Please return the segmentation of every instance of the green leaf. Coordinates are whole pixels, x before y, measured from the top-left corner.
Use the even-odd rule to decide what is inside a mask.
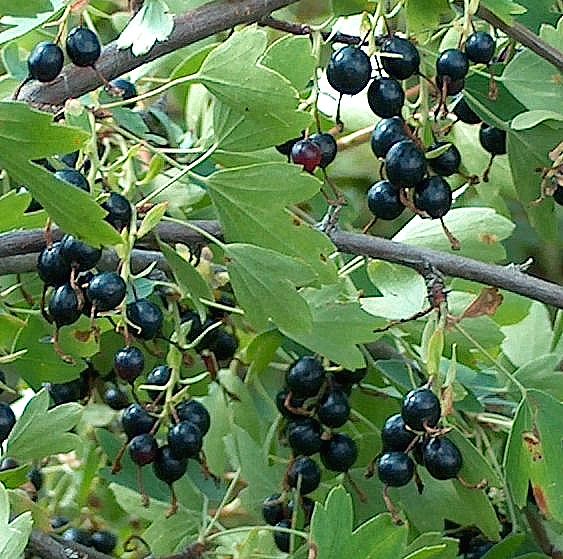
[[[26,512],[16,517],[10,523],[10,509],[8,497],[8,493],[0,482],[0,557],[14,559],[23,559],[25,550],[33,527],[33,521],[30,512]]]
[[[53,6],[51,0],[26,0],[26,2],[13,2],[13,0],[0,0],[0,16],[6,15],[20,17],[33,17],[42,12],[48,12],[53,10]]]
[[[525,13],[516,15],[515,20],[524,25],[536,33],[538,33],[542,24],[547,23],[554,26],[560,16],[560,11],[554,9],[554,5],[553,0],[519,0],[517,2],[528,9]]]
[[[282,328],[283,333],[297,342],[313,351],[321,354],[346,368],[354,370],[365,366],[365,360],[357,345],[374,341],[377,336],[373,333],[374,328],[381,326],[383,322],[373,317],[362,309],[356,297],[351,297],[346,294],[340,284],[335,284],[316,289],[309,288],[302,290],[301,294],[307,302],[312,315],[312,329],[308,332],[302,332],[296,333]]]
[[[437,27],[444,17],[450,14],[451,9],[447,0],[428,0],[423,3],[417,0],[408,0],[406,6],[406,15],[408,24],[409,32],[415,34],[432,31]]]
[[[154,206],[148,211],[141,224],[138,230],[137,234],[137,238],[142,238],[150,232],[155,229],[162,219],[168,208],[168,202],[163,202]]]
[[[27,229],[38,228],[44,225],[46,220],[46,216],[43,212],[30,214],[25,212],[31,201],[31,197],[28,193],[18,194],[13,190],[0,197],[0,233],[7,232],[17,229]]]
[[[443,552],[445,551],[447,547],[446,544],[438,544],[440,545],[430,546],[416,551],[412,553],[405,557],[405,559],[430,559],[433,557],[441,557]]]
[[[76,403],[70,403],[59,405],[48,411],[49,401],[49,392],[44,389],[39,392],[29,401],[8,438],[7,451],[10,456],[20,461],[30,461],[44,458],[54,454],[69,452],[80,447],[81,441],[79,436],[68,432],[79,422],[82,412],[82,406]]]
[[[526,538],[525,534],[516,534],[509,536],[502,541],[495,545],[484,555],[484,559],[511,559],[517,556],[517,552],[522,546]]]
[[[252,245],[239,243],[225,246],[225,252],[229,259],[228,268],[231,282],[238,302],[245,311],[246,318],[259,330],[266,329],[270,324],[270,320],[278,327],[292,333],[302,333],[310,330],[312,321],[311,313],[304,298],[295,289],[310,284],[316,280],[316,276],[311,268],[302,262],[271,250]]]
[[[4,484],[6,488],[10,489],[19,487],[28,481],[27,475],[30,469],[28,465],[23,465],[15,468],[11,468],[0,472],[0,484]]]
[[[561,358],[559,354],[551,353],[542,356],[532,360],[519,368],[514,374],[518,381],[528,388],[533,388],[547,393],[559,400],[563,400],[563,371],[557,370]]]
[[[331,0],[332,12],[335,16],[344,16],[357,14],[368,10],[373,3],[373,0]]]
[[[563,121],[563,113],[543,109],[541,110],[534,110],[528,111],[517,116],[511,121],[511,129],[519,131],[535,127],[537,125],[542,123],[547,120]]]
[[[448,537],[443,537],[441,533],[437,532],[426,532],[418,537],[410,543],[405,553],[405,559],[414,553],[428,549],[434,549],[437,547],[443,548],[438,559],[456,559],[458,554],[459,540]]]
[[[513,16],[525,13],[527,10],[525,6],[511,0],[481,0],[481,4],[493,12],[498,17],[506,23],[512,24]]]

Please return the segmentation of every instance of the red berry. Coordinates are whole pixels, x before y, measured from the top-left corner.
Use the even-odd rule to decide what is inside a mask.
[[[316,143],[309,139],[304,139],[295,143],[291,151],[291,157],[294,163],[303,166],[305,171],[312,172],[320,165],[322,158],[322,152],[320,148]]]

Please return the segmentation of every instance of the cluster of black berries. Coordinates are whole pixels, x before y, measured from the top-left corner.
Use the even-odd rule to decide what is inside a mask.
[[[87,547],[90,547],[101,553],[111,555],[114,551],[117,545],[117,536],[111,532],[104,530],[88,530],[81,528],[72,527],[66,529],[61,535],[63,542],[77,543]],[[64,517],[54,517],[51,521],[51,526],[54,530],[58,530],[70,522]]]
[[[285,432],[293,457],[286,474],[287,489],[299,489],[301,505],[303,509],[305,526],[310,519],[315,502],[304,496],[314,491],[320,485],[321,473],[319,465],[310,457],[320,452],[321,462],[328,470],[343,473],[348,472],[357,459],[358,451],[355,441],[346,434],[331,431],[343,426],[349,419],[351,410],[348,398],[353,384],[360,382],[365,375],[365,370],[328,375],[320,362],[312,356],[304,356],[295,362],[288,371],[286,377],[286,386],[276,395],[276,406],[286,421]],[[284,528],[290,527],[293,514],[293,503],[287,493],[271,495],[263,503],[263,517],[267,523]],[[289,551],[290,538],[287,532],[275,532],[275,541],[280,550],[285,552]]]

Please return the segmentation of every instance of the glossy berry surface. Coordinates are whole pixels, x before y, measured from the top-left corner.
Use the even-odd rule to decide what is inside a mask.
[[[123,413],[121,419],[121,423],[124,431],[128,438],[131,439],[136,436],[150,432],[155,425],[156,419],[150,415],[143,407],[138,404],[131,404]]]
[[[200,431],[202,436],[205,436],[209,430],[211,422],[210,414],[205,406],[196,400],[191,400],[189,401],[180,403],[176,408],[176,412],[180,421],[187,421],[197,426]]]
[[[156,367],[147,375],[146,384],[153,385],[162,386],[164,387],[168,382],[170,380],[172,371],[171,368],[165,365],[161,365]],[[161,402],[164,396],[164,392],[161,390],[147,390],[148,394],[151,399],[156,400],[158,397]]]
[[[265,522],[270,525],[275,525],[286,517],[286,508],[283,501],[281,499],[281,493],[271,495],[264,500],[262,504],[262,515]]]
[[[169,447],[165,446],[159,449],[156,459],[153,464],[153,470],[157,478],[170,485],[179,479],[185,474],[187,467],[187,461],[184,459],[178,459],[173,456]]]
[[[64,155],[60,157],[61,162],[65,164],[67,167],[71,168],[75,168],[78,162],[79,156],[80,155],[79,151],[75,151]]]
[[[94,267],[99,261],[101,257],[102,251],[101,249],[92,247],[70,235],[65,235],[61,241],[61,253],[64,259],[73,267],[79,270],[87,270]]]
[[[349,470],[355,462],[358,456],[358,449],[355,441],[345,434],[338,433],[333,435],[331,439],[323,442],[320,453],[321,461],[326,468],[332,471],[341,472],[345,472]]]
[[[77,543],[91,548],[91,541],[89,532],[85,530],[77,528],[70,528],[63,532],[62,536],[62,540],[68,542]]]
[[[44,248],[39,255],[37,263],[37,269],[39,276],[44,283],[49,286],[57,287],[68,282],[71,274],[71,268],[69,264],[62,254],[62,246],[60,242],[56,242],[50,247]]]
[[[395,414],[387,419],[384,424],[381,433],[382,445],[384,452],[397,451],[404,452],[416,437],[415,433],[406,429],[405,422],[400,414]]]
[[[407,485],[414,475],[414,463],[408,455],[402,452],[388,452],[380,456],[377,466],[378,476],[381,482],[387,486],[396,487]]]
[[[129,383],[133,383],[143,371],[145,361],[143,352],[139,349],[135,347],[126,347],[117,351],[114,357],[114,369],[119,377]]]
[[[403,80],[408,78],[417,73],[418,73],[420,64],[420,56],[415,46],[409,40],[395,36],[384,40],[381,51],[384,53],[397,54],[402,58],[381,56],[381,62],[383,67],[390,76],[398,80]]]
[[[16,422],[16,419],[14,413],[9,405],[0,401],[0,443],[7,439]]]
[[[104,391],[103,398],[104,402],[113,410],[121,410],[126,408],[130,404],[128,394],[122,390],[118,387],[114,386],[110,386]]]
[[[392,78],[383,77],[373,80],[368,89],[367,96],[369,106],[376,115],[382,118],[390,118],[396,116],[400,116],[405,98],[404,92],[400,83]]]
[[[64,61],[64,55],[62,49],[57,45],[51,42],[41,42],[35,46],[29,57],[27,62],[29,75],[32,78],[41,82],[51,82],[59,75],[63,67]]]
[[[304,169],[309,172],[313,172],[320,164],[322,159],[322,153],[320,148],[317,143],[308,138],[300,140],[294,144],[291,150],[291,158],[293,162],[298,165],[302,165]]]
[[[457,147],[450,142],[447,150],[438,156],[427,160],[428,164],[435,173],[442,176],[450,176],[458,171],[461,163],[461,155]],[[437,149],[448,144],[448,142],[438,142],[429,148],[430,151]]]
[[[436,64],[436,73],[440,76],[447,76],[453,81],[462,79],[466,76],[469,69],[469,61],[465,53],[458,49],[447,49],[439,55]]]
[[[321,442],[322,429],[320,424],[315,418],[304,418],[293,421],[288,425],[287,432],[288,441],[295,455],[302,455],[309,456],[319,451],[321,447]]]
[[[502,155],[507,153],[506,142],[506,133],[505,131],[483,123],[480,128],[479,133],[479,140],[482,147],[492,155]]]
[[[111,555],[113,552],[117,544],[117,537],[113,533],[106,531],[96,531],[91,534],[91,546],[99,552]]]
[[[440,176],[433,176],[425,179],[415,186],[414,204],[417,209],[424,211],[432,218],[436,219],[444,216],[450,210],[452,202],[452,193],[449,184]]]
[[[130,321],[139,328],[130,328],[133,334],[144,339],[154,339],[160,331],[163,320],[163,315],[161,309],[156,305],[146,299],[140,299],[127,305],[126,310],[126,315],[129,321]]]
[[[430,438],[422,448],[424,464],[431,476],[437,479],[442,480],[456,478],[462,466],[463,462],[461,454],[458,448],[448,438]]]
[[[388,180],[397,187],[410,187],[414,186],[422,180],[426,172],[426,161],[423,153],[412,140],[403,140],[393,145],[389,150],[385,158],[385,166]]]
[[[61,180],[81,189],[89,193],[89,185],[87,180],[83,174],[73,169],[64,169],[55,172],[54,174],[57,179]]]
[[[132,217],[132,208],[130,203],[127,198],[120,194],[112,192],[107,200],[102,204],[102,208],[106,210],[108,214],[105,218],[105,220],[118,230],[120,230],[129,225]]]
[[[76,27],[69,32],[66,41],[66,51],[69,58],[76,65],[82,67],[93,66],[98,59],[101,53],[101,44],[96,34],[89,29],[84,27]]]
[[[325,379],[325,369],[318,360],[311,356],[304,356],[294,363],[286,375],[286,382],[287,386],[297,398],[301,397],[305,398],[315,396],[319,391]]]
[[[337,153],[337,142],[332,134],[324,133],[319,133],[311,136],[309,139],[318,146],[321,151],[321,160],[318,167],[325,168],[334,161]]]
[[[453,108],[453,112],[461,122],[468,124],[476,124],[481,123],[481,119],[470,107],[467,103],[464,98],[461,98]]]
[[[181,421],[175,425],[169,430],[167,439],[170,452],[175,458],[180,459],[197,458],[202,449],[203,441],[202,433],[196,425],[186,421]]]
[[[283,417],[290,419],[298,419],[304,417],[290,411],[285,405],[286,399],[289,393],[289,389],[283,389],[277,393],[276,398],[276,406],[278,410]],[[292,395],[290,402],[292,408],[302,408],[304,404],[305,400],[304,398],[297,398]]]
[[[116,94],[120,91],[119,96],[122,100],[128,100],[133,98],[137,96],[138,94],[137,90],[134,84],[128,80],[124,79],[115,79],[110,82],[110,86],[112,87]],[[124,105],[125,107],[130,108],[135,107],[135,102],[134,102]]]
[[[2,472],[10,470],[18,467],[19,463],[14,459],[10,457],[5,457],[0,463],[0,472]]]
[[[369,189],[367,196],[368,207],[374,216],[379,219],[388,220],[392,220],[398,217],[404,211],[404,206],[399,197],[399,190],[389,181],[384,180],[376,183]]]
[[[465,53],[470,60],[475,63],[482,63],[487,64],[491,61],[495,51],[495,42],[492,36],[488,33],[479,31],[472,34],[468,37],[465,46]]]
[[[57,288],[50,299],[48,307],[49,313],[58,327],[71,324],[75,322],[80,318],[81,310],[76,292],[70,284],[64,284]]]
[[[87,296],[90,302],[95,306],[97,311],[103,312],[112,310],[119,306],[124,299],[126,294],[126,286],[125,282],[117,272],[104,272],[94,276],[87,289]]]
[[[144,466],[150,464],[155,460],[158,450],[158,446],[154,436],[148,433],[144,433],[133,437],[129,443],[129,455],[134,463],[140,466]]]
[[[336,382],[341,385],[352,385],[357,384],[363,381],[367,374],[367,368],[361,368],[352,371],[348,370],[344,370],[336,373],[334,373],[333,377]]]
[[[305,495],[317,489],[320,483],[321,473],[319,466],[311,457],[298,457],[290,466],[287,472],[287,482],[291,488],[297,488],[298,486],[299,478],[301,480],[300,491],[301,495]]]
[[[81,399],[86,395],[87,391],[86,383],[81,379],[77,379],[64,383],[53,383],[49,385],[48,390],[51,397],[55,405],[58,405],[66,403],[75,402]]]
[[[404,398],[402,405],[401,414],[406,424],[412,429],[416,431],[424,431],[426,426],[431,427],[435,427],[440,419],[441,413],[441,409],[439,400],[433,392],[426,388],[419,388],[409,392]]]
[[[341,390],[331,390],[323,399],[317,411],[317,414],[320,422],[327,427],[334,428],[340,427],[346,423],[350,416],[350,405],[346,394]]]
[[[274,541],[277,548],[281,551],[285,553],[289,553],[291,546],[291,536],[288,532],[274,531]],[[291,519],[284,519],[276,524],[277,527],[287,529],[291,528]]]
[[[351,46],[346,46],[332,54],[326,73],[329,84],[338,92],[344,94],[355,95],[364,89],[367,85],[371,77],[372,68],[370,60],[367,54],[362,49]]]
[[[385,157],[390,148],[395,144],[403,140],[408,140],[404,121],[398,116],[387,119],[383,119],[379,121],[374,130],[371,137],[371,148],[374,154],[378,157]]]

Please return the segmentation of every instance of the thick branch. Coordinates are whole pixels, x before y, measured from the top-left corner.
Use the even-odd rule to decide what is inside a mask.
[[[452,277],[458,277],[507,290],[559,308],[563,308],[563,288],[553,283],[525,274],[516,267],[507,267],[489,264],[457,255],[413,246],[367,235],[349,233],[336,230],[331,235],[331,239],[340,252],[371,257],[419,269],[425,261],[429,261],[443,273]],[[0,235],[0,263],[5,258],[36,253],[44,246],[43,231],[22,231]],[[192,246],[207,242],[189,227],[180,224],[167,222],[160,225],[157,230],[160,239],[168,243],[178,242]],[[216,237],[221,237],[220,227],[216,221],[196,222]],[[153,253],[148,258],[143,250],[136,253],[139,262],[151,261],[154,257]],[[157,247],[155,238],[143,239],[143,246],[153,249]],[[35,256],[29,260],[29,269],[18,268],[18,272],[35,271]],[[8,269],[2,269],[3,274],[11,271]]]
[[[133,55],[130,49],[119,50],[115,41],[105,47],[96,65],[97,70],[107,79],[111,80],[140,66],[202,39],[244,23],[252,23],[260,20],[274,11],[296,2],[298,0],[216,0],[175,18],[174,29],[166,41],[156,43],[147,54],[137,57]],[[22,88],[18,99],[46,109],[50,107],[60,107],[68,98],[77,98],[101,86],[102,82],[94,70],[68,64],[53,82],[46,84],[31,82]]]
[[[34,530],[31,535],[28,545],[28,550],[36,556],[44,559],[113,559],[108,555],[104,554],[97,551],[92,548],[75,543],[61,543],[47,534],[38,530]]]

